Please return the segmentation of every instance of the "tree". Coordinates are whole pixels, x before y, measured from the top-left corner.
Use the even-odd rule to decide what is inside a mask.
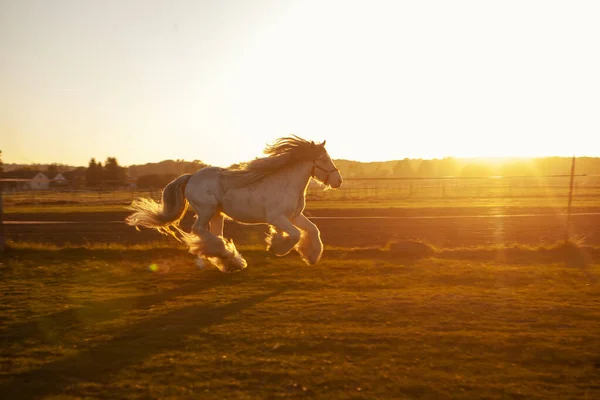
[[[381,162],[377,162],[376,164],[375,162],[375,167],[374,174],[373,172],[374,177],[379,177],[384,178],[390,175],[390,170],[387,168],[386,163]]]
[[[46,175],[51,179],[55,177],[58,173],[59,172],[58,165],[59,164],[51,164],[47,166],[46,171]]]
[[[466,177],[486,177],[494,175],[490,166],[479,163],[472,162],[465,165],[461,172],[461,176]]]
[[[451,157],[446,157],[438,161],[438,171],[439,175],[444,176],[457,176],[460,171],[458,162],[455,158]]]
[[[363,163],[354,162],[350,162],[348,166],[348,173],[349,177],[355,177],[357,178],[364,177],[365,173],[364,171],[364,167]]]
[[[104,168],[104,180],[108,185],[115,186],[121,186],[125,184],[126,179],[125,168],[119,166],[116,158],[112,157],[107,157]]]
[[[435,177],[436,175],[435,160],[425,159],[420,164],[417,170],[417,175],[420,177]]]
[[[66,178],[69,183],[69,187],[73,189],[78,189],[86,185],[87,169],[86,167],[78,167],[73,169],[62,172],[63,176]]]
[[[3,167],[2,156],[2,152],[0,149],[0,175],[3,171]]]
[[[101,163],[96,162],[95,158],[92,158],[89,163],[88,167],[86,171],[86,186],[98,186],[102,183],[103,177],[103,168]]]
[[[411,162],[408,158],[405,158],[405,159],[397,161],[393,168],[393,175],[397,177],[414,177],[415,173],[415,172],[412,167]]]
[[[137,180],[137,189],[157,189],[162,188],[178,176],[175,174],[149,174],[140,176]]]

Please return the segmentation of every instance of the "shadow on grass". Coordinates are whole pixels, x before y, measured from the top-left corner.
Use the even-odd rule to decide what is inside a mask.
[[[109,382],[112,375],[127,367],[164,351],[181,348],[181,343],[187,336],[195,333],[204,328],[221,323],[227,317],[241,312],[282,293],[284,289],[278,290],[242,299],[220,307],[212,307],[201,304],[191,305],[152,319],[141,322],[117,335],[114,339],[99,344],[76,355],[47,364],[36,370],[14,376],[12,380],[0,386],[0,391],[6,399],[35,399],[50,395],[60,394],[71,385],[88,382],[103,383]]]
[[[86,259],[94,259],[108,262],[121,261],[132,261],[146,263],[152,262],[158,258],[164,259],[169,258],[173,259],[184,257],[189,258],[191,264],[196,259],[188,251],[187,247],[179,243],[167,243],[156,242],[134,245],[127,245],[112,243],[81,245],[72,245],[58,246],[50,244],[40,244],[28,242],[15,242],[9,241],[4,253],[0,253],[0,261],[25,260],[31,263],[42,262],[47,265],[61,264],[67,261],[80,261]],[[277,258],[274,254],[267,252],[262,245],[258,246],[243,246],[241,251],[244,255]]]
[[[84,303],[78,306],[33,319],[35,320],[10,325],[0,331],[1,338],[0,343],[5,347],[16,343],[34,340],[46,343],[63,343],[68,334],[76,331],[87,325],[110,321],[121,317],[124,312],[147,310],[166,302],[185,296],[201,292],[217,286],[225,286],[235,284],[231,275],[227,275],[211,270],[203,273],[193,281],[169,290],[146,295],[121,297],[98,301]]]
[[[456,248],[438,248],[423,242],[410,240],[390,243],[382,248],[375,248],[335,249],[327,251],[328,256],[336,258],[344,258],[349,256],[366,259],[373,258],[386,258],[398,260],[431,258],[466,260],[497,261],[509,263],[532,262],[564,262],[569,266],[584,266],[600,258],[600,247],[584,246],[576,243],[570,242],[544,246],[528,246],[516,244],[510,245],[494,245]]]
[[[420,259],[432,257],[446,259],[456,259],[490,261],[497,261],[509,263],[534,262],[563,262],[569,266],[582,267],[600,259],[600,246],[587,246],[574,241],[536,246],[516,244],[506,244],[486,245],[446,248],[439,248],[418,240],[393,241],[382,247],[344,248],[325,248],[324,258],[345,260],[349,257],[363,259],[388,259],[401,260]],[[60,247],[25,243],[13,248],[9,247],[4,255],[0,255],[0,260],[25,259],[32,261],[38,260],[47,263],[50,258],[58,264],[71,260],[80,260],[85,257],[108,261],[122,261],[151,262],[157,258],[190,256],[183,246],[156,247],[156,244],[126,246],[120,245]],[[258,247],[240,249],[244,256],[259,258],[265,260],[278,259],[278,257]]]
[[[18,244],[9,242],[5,250],[4,254],[0,254],[0,260],[26,260],[32,262],[41,261],[47,264],[57,264],[73,260],[79,261],[92,258],[107,261],[124,261],[133,260],[143,262],[150,262],[158,257],[180,257],[183,255],[189,255],[184,247],[172,246],[159,246],[155,243],[146,245],[135,245],[127,246],[106,244],[108,245],[82,246],[57,246],[45,244],[23,243]]]
[[[551,263],[563,263],[567,266],[572,267],[585,267],[600,258],[600,249],[594,247],[582,246],[576,243],[568,242],[547,246],[532,247],[519,245],[505,246],[491,246],[487,248],[462,248],[439,251],[437,256],[441,258],[463,260],[490,260],[507,263],[521,263],[528,262]]]

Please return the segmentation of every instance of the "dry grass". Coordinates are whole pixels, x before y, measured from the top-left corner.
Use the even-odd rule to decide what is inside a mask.
[[[401,398],[448,399],[594,399],[600,397],[600,300],[598,249],[575,244],[535,247],[513,245],[481,248],[439,249],[420,242],[392,243],[382,249],[329,249],[319,267],[306,267],[295,255],[280,259],[256,248],[242,248],[250,267],[240,273],[229,275],[213,270],[195,270],[192,257],[176,244],[164,247],[108,245],[63,248],[12,243],[0,262],[1,318],[0,392],[7,399],[74,398],[184,398],[225,399],[308,398],[365,399]],[[582,264],[571,264],[574,254],[585,254]]]

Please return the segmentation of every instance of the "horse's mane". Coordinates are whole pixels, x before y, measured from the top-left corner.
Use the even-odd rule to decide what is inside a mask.
[[[302,161],[314,160],[325,151],[324,144],[317,144],[294,135],[281,138],[274,141],[274,143],[266,146],[263,152],[268,155],[267,157],[257,158],[248,162],[231,166],[222,170],[222,175],[234,186],[245,186],[260,180],[265,177],[288,166],[295,164]]]

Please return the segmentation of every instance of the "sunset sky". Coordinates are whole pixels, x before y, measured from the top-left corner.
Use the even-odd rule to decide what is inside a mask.
[[[331,157],[367,161],[381,161],[405,158],[573,155],[600,156],[600,57],[600,1],[268,1],[218,1],[0,0],[0,148],[4,162],[87,164],[91,156],[101,160],[114,155],[123,166],[169,159],[199,160],[221,166],[258,157],[267,141],[291,134],[327,142]]]

